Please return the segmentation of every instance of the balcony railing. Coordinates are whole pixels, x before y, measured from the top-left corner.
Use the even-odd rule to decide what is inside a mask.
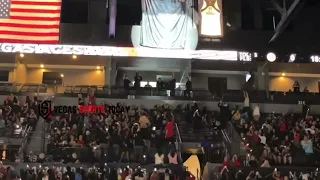
[[[187,98],[184,97],[184,90],[181,88],[175,89],[175,97],[169,97],[170,93],[167,89],[160,90],[156,88],[150,87],[143,87],[137,90],[132,87],[128,89],[124,89],[123,87],[119,86],[115,86],[111,87],[107,86],[91,85],[76,85],[54,86],[50,86],[43,84],[28,84],[6,83],[0,83],[0,93],[4,94],[17,93],[40,93],[59,94],[63,96],[76,96],[81,93],[84,98],[92,89],[98,98],[101,97],[105,98],[107,97],[122,98],[126,98],[130,97],[131,99],[137,96],[156,96],[165,97],[169,99],[183,100]],[[320,93],[305,93],[303,92],[299,93],[291,92],[269,91],[249,91],[250,103],[267,103],[290,104],[307,104],[311,105],[316,104],[320,104]],[[191,99],[199,101],[206,101],[211,100],[218,101],[222,99],[226,102],[243,102],[244,99],[242,90],[226,90],[220,93],[213,93],[208,90],[198,89],[193,89],[187,99]]]

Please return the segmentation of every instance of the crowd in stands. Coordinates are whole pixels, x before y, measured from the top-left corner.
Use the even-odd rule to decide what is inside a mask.
[[[38,168],[27,167],[19,169],[14,169],[14,167],[8,166],[4,166],[1,161],[0,166],[0,178],[6,180],[36,180],[40,179],[45,180],[103,180],[107,179],[116,180],[148,180],[146,179],[155,180],[159,180],[163,179],[168,180],[172,179],[179,180],[195,180],[195,177],[185,170],[180,173],[174,172],[168,168],[155,168],[152,170],[148,170],[139,166],[132,168],[128,166],[124,168],[108,167],[110,166],[104,165],[97,167],[84,168],[80,167],[74,168],[67,166],[64,168],[54,167],[52,166],[49,168],[38,167]]]
[[[155,169],[147,175],[139,167],[135,170],[128,168],[120,170],[115,170],[116,173],[111,173],[110,168],[106,174],[106,167],[101,167],[89,172],[84,169],[77,168],[76,171],[71,173],[70,168],[64,173],[52,168],[48,170],[40,168],[36,171],[30,168],[23,168],[19,173],[13,172],[14,167],[8,166],[0,166],[0,179],[15,179],[15,177],[21,177],[21,179],[86,179],[104,179],[108,176],[121,176],[123,180],[130,179],[181,179],[182,175],[176,176],[175,167],[181,166],[177,148],[176,147],[175,118],[174,114],[169,105],[159,105],[152,109],[144,109],[140,107],[132,107],[127,111],[113,113],[109,112],[90,114],[82,114],[78,113],[68,114],[58,114],[52,111],[52,117],[46,120],[47,130],[49,134],[47,148],[47,153],[41,153],[36,160],[31,160],[32,152],[25,157],[22,161],[25,163],[33,162],[42,163],[50,162],[55,163],[71,163],[80,164],[85,162],[103,164],[110,162],[134,162],[141,165],[155,163]],[[22,106],[16,96],[11,96],[6,99],[2,108],[3,123],[7,126],[28,125],[34,129],[39,119],[38,99],[35,96],[32,101],[28,96]],[[90,93],[87,100],[78,95],[78,105],[96,105],[94,93]],[[182,171],[187,174],[185,179],[195,179],[188,171]],[[122,106],[120,103],[116,106]]]
[[[302,114],[275,114],[277,113],[264,114],[260,113],[260,108],[258,104],[254,105],[252,110],[250,107],[248,93],[244,91],[244,104],[243,108],[236,106],[231,114],[231,119],[234,126],[238,132],[242,140],[242,144],[248,155],[240,160],[235,155],[231,160],[228,155],[225,157],[221,174],[228,171],[232,171],[234,176],[237,171],[243,167],[259,168],[268,168],[276,166],[289,166],[293,165],[304,166],[315,166],[319,165],[320,153],[320,124],[319,117],[310,115],[310,108],[305,104],[302,105]],[[247,179],[259,179],[257,174],[254,172],[249,175]],[[280,175],[275,173],[271,176],[275,179],[280,179]]]
[[[0,108],[0,128],[5,128],[3,127],[11,128],[12,132],[7,132],[13,134],[13,130],[18,128],[16,127],[20,127],[28,125],[34,128],[37,122],[38,117],[37,116],[37,112],[38,108],[37,104],[38,102],[37,97],[34,97],[32,101],[28,95],[26,98],[24,104],[20,103],[17,96],[14,96],[12,93],[11,95],[7,97],[3,104]]]
[[[158,151],[162,151],[167,154],[172,150],[176,150],[174,145],[175,139],[175,127],[174,116],[169,106],[162,106],[156,107],[152,110],[144,109],[137,107],[130,107],[129,112],[106,112],[95,114],[67,114],[57,115],[50,121],[50,141],[47,149],[51,151],[52,158],[56,161],[73,162],[86,161],[86,159],[79,159],[80,153],[75,153],[75,148],[86,149],[85,153],[91,162],[107,161],[132,162],[144,163],[148,158],[153,160],[154,154],[146,153],[152,148]],[[79,105],[84,105],[84,99],[79,95]],[[89,100],[89,104],[96,104]],[[120,103],[116,106],[122,106]],[[74,153],[69,153],[69,151]]]

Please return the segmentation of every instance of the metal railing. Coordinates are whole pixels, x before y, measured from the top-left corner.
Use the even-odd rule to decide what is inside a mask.
[[[183,162],[181,153],[182,147],[182,142],[181,137],[178,126],[177,127],[177,123],[175,123],[176,133],[177,131],[176,135],[177,133],[176,138],[176,147],[178,155],[178,158],[180,162]]]
[[[242,156],[246,156],[246,154],[247,154],[245,150],[244,145],[240,136],[233,124],[229,121],[227,124],[227,128],[224,130],[223,131],[224,136],[227,136],[227,141],[230,141],[224,144],[228,147],[228,152],[231,156],[235,155]]]

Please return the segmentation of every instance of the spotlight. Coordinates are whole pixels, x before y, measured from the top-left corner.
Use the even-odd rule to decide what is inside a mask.
[[[294,62],[296,59],[296,54],[291,54],[289,57],[289,62]]]
[[[283,73],[282,72],[282,76],[285,76],[287,74]]]
[[[100,66],[97,66],[96,69],[99,70],[100,70]]]
[[[20,53],[20,57],[23,58],[24,56],[24,54],[22,53]]]
[[[64,76],[64,74],[59,75],[63,78]]]
[[[269,52],[266,57],[269,62],[274,62],[276,59],[277,58],[275,53],[271,52]]]
[[[72,57],[73,59],[77,59],[77,56],[76,55],[72,55]]]
[[[44,68],[44,65],[42,64],[41,63],[40,68]]]

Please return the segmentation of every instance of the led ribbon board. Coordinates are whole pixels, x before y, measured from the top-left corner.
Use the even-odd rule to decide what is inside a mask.
[[[100,56],[111,56],[134,57],[144,57],[167,58],[192,59],[217,60],[237,61],[238,57],[238,51],[230,51],[208,50],[197,50],[193,51],[185,50],[166,50],[156,49],[140,48],[124,47],[102,46],[91,46],[69,45],[52,45],[30,44],[20,44],[4,43],[0,43],[0,52],[7,53],[13,53],[36,54],[54,54],[77,55]]]

